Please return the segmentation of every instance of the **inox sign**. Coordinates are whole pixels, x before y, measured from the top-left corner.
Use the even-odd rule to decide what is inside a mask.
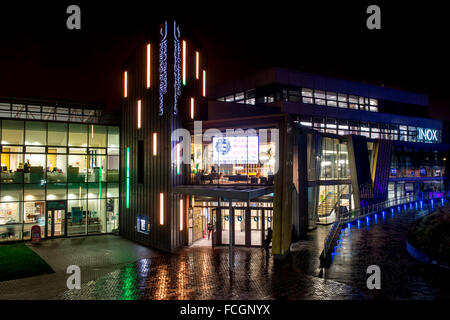
[[[431,142],[438,142],[437,129],[433,129],[417,128],[417,139],[418,141]]]

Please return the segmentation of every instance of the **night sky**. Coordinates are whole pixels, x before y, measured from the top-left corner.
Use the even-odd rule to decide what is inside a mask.
[[[277,66],[430,94],[430,116],[439,119],[450,120],[450,102],[448,86],[449,62],[449,27],[445,9],[437,5],[426,7],[407,2],[398,7],[378,2],[381,8],[382,29],[371,31],[366,28],[366,9],[372,2],[353,4],[329,4],[312,0],[310,4],[303,1],[272,1],[270,5],[263,2],[225,1],[185,1],[180,4],[171,2],[162,7],[155,6],[156,1],[95,2],[96,6],[86,1],[59,1],[54,4],[26,3],[3,5],[0,9],[0,97],[30,97],[103,103],[107,112],[120,108],[121,82],[121,65],[138,45],[142,44],[149,33],[165,18],[175,18],[202,43],[208,54],[209,85],[216,85],[267,67]],[[66,7],[72,3],[81,6],[81,30],[67,30],[66,25]]]

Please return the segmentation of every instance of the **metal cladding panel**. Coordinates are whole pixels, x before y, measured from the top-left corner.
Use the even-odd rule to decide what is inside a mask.
[[[186,218],[182,232],[180,228],[180,199],[184,200],[182,205],[186,208],[187,202],[183,195],[171,192],[174,186],[185,183],[187,166],[180,166],[181,171],[179,175],[172,160],[176,142],[171,141],[172,132],[176,129],[184,127],[190,112],[190,97],[194,97],[200,106],[202,82],[200,77],[197,81],[194,74],[195,48],[187,39],[189,53],[186,58],[188,84],[178,89],[181,82],[177,81],[180,61],[177,57],[178,48],[176,40],[176,24],[172,21],[167,22],[167,35],[164,45],[158,28],[147,40],[151,45],[151,86],[147,89],[146,80],[147,70],[146,43],[139,47],[122,68],[128,72],[128,97],[122,99],[121,148],[122,152],[121,165],[122,178],[121,195],[121,219],[120,230],[122,235],[132,240],[166,251],[173,251],[186,243]],[[126,208],[126,148],[130,147],[130,207]],[[138,216],[148,217],[149,233],[138,232],[137,223]],[[138,154],[137,149],[138,141],[143,141],[143,168],[138,168]],[[137,102],[142,99],[141,118],[141,128],[137,129]],[[164,222],[160,225],[160,193],[164,194]],[[153,133],[157,133],[157,156],[153,155]],[[138,177],[144,174],[142,183],[138,183]],[[166,34],[165,26],[163,22],[161,33]],[[174,112],[177,104],[179,112]],[[202,63],[202,69],[207,66]],[[167,65],[160,62],[167,61]]]
[[[355,203],[359,203],[362,207],[373,200],[373,186],[371,174],[367,144],[367,139],[363,136],[350,135],[348,145],[349,153],[349,162],[351,171],[352,189],[354,192]]]

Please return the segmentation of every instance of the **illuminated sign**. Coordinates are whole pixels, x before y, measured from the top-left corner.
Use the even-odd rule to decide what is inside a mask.
[[[417,128],[417,141],[420,142],[438,142],[439,140],[438,135],[438,131],[439,130],[435,129]]]
[[[258,164],[259,157],[258,156],[259,152],[258,137],[256,136],[250,136],[248,137],[226,137],[222,138],[214,137],[213,140],[213,163],[218,164]]]
[[[137,216],[137,231],[143,233],[148,234],[149,232],[149,220],[147,216]]]

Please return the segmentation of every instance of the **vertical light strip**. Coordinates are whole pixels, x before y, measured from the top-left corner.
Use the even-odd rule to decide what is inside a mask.
[[[124,74],[124,96],[126,99],[128,91],[128,86],[127,71],[125,71]]]
[[[160,225],[163,225],[164,223],[164,193],[160,193]]]
[[[199,79],[199,53],[200,52],[196,51],[196,79]]]
[[[203,70],[203,94],[202,92],[204,98],[205,96],[206,98],[206,70]]]
[[[141,127],[141,100],[138,100],[137,111],[137,128],[140,129]]]
[[[150,58],[151,54],[150,55],[151,49],[150,44],[147,44],[147,77],[147,88],[150,88],[151,82],[150,76],[151,72],[151,62]]]
[[[190,104],[190,115],[191,119],[194,119],[194,99],[195,98],[191,97]]]
[[[183,218],[184,212],[183,203],[183,199],[180,199],[180,207],[179,211],[180,209],[179,215],[180,213],[180,231],[183,231],[183,225],[184,223]]]
[[[185,85],[186,85],[186,42],[184,39],[182,42],[182,84]]]
[[[153,156],[156,156],[157,154],[157,133],[153,133]]]
[[[180,175],[181,173],[181,169],[180,152],[180,143],[177,143],[176,146],[176,169],[177,175]]]
[[[126,208],[129,208],[130,200],[130,149],[131,148],[127,147],[126,156]]]

